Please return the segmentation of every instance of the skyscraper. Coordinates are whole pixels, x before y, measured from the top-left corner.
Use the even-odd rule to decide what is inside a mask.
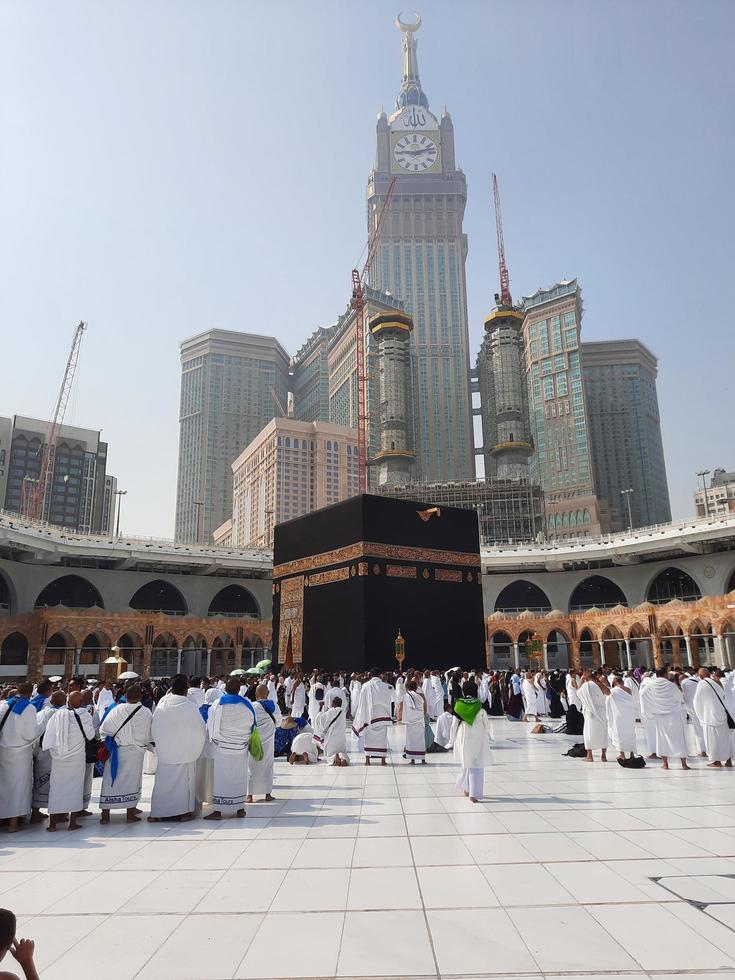
[[[595,485],[598,498],[606,503],[609,510],[610,531],[622,530],[630,524],[637,527],[669,522],[671,515],[656,386],[657,359],[638,339],[582,343],[581,360]],[[633,490],[629,497],[630,509],[620,492]]]
[[[456,167],[453,125],[446,109],[439,120],[431,111],[419,77],[415,34],[421,23],[405,24],[398,18],[396,24],[403,34],[403,75],[395,111],[388,117],[382,110],[378,118],[376,161],[367,186],[369,232],[374,228],[392,178],[396,177],[392,199],[381,230],[381,242],[369,273],[370,283],[403,299],[414,324],[412,338],[416,423],[417,477],[423,481],[472,479],[474,475],[469,369],[469,348],[465,272],[467,241],[462,226],[466,200],[466,176]]]
[[[541,484],[546,496],[547,532],[550,537],[590,536],[601,532],[599,507],[595,492],[590,457],[587,413],[582,380],[580,357],[580,338],[582,311],[581,289],[575,279],[561,282],[523,298],[525,360],[530,421],[535,453],[531,461],[532,478]]]
[[[289,356],[274,337],[212,329],[181,343],[181,383],[179,459],[175,535],[177,540],[187,542],[211,542],[213,531],[232,515],[232,463],[278,411],[277,402],[285,406],[288,400]]]

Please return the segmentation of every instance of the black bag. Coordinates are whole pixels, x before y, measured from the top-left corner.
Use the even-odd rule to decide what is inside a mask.
[[[76,711],[72,711],[73,715],[77,723],[85,741],[85,760],[87,764],[97,763],[98,757],[102,742],[99,738],[88,739],[84,731],[82,724]]]
[[[575,758],[579,758],[587,756],[587,751],[584,746],[584,743],[576,743],[563,755]]]
[[[616,759],[621,767],[635,769],[641,769],[646,767],[645,759],[641,756],[634,756],[631,758]]]

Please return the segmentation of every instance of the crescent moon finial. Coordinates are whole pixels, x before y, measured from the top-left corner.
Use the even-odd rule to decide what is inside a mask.
[[[416,22],[413,24],[406,23],[401,20],[401,10],[396,17],[396,26],[399,31],[409,34],[413,33],[419,29],[422,21],[420,13],[415,12]]]

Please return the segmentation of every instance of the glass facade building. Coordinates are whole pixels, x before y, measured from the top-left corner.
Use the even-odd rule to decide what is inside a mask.
[[[212,533],[232,514],[232,463],[278,411],[277,402],[287,405],[289,385],[289,357],[275,338],[223,330],[210,330],[181,343],[180,435],[175,538],[185,542],[207,542],[212,540]]]
[[[656,385],[657,359],[638,339],[585,343],[581,345],[581,358],[595,485],[598,497],[608,507],[610,531],[624,530],[631,523],[634,528],[669,522],[671,514]],[[630,509],[622,492],[630,490]]]

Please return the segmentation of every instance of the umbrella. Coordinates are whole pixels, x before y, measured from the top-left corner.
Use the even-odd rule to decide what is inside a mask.
[[[270,666],[272,662],[270,659],[264,659],[257,664],[256,667],[264,669]]]
[[[251,668],[247,671],[248,674],[258,676],[263,675],[264,671],[261,667],[258,666]]]
[[[241,676],[246,674],[248,672],[241,668],[237,668],[232,671],[231,671],[229,676]]]
[[[59,682],[63,679],[62,678],[61,676],[53,676],[48,679],[52,682]]]
[[[121,680],[134,679],[138,679],[139,675],[133,671],[125,671],[120,674],[117,679]]]

